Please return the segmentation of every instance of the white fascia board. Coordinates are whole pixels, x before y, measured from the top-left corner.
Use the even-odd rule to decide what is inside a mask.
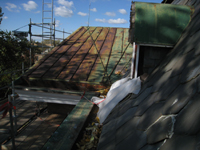
[[[42,102],[53,103],[64,104],[75,105],[80,101],[81,97],[81,96],[68,95],[62,94],[47,93],[43,92],[30,91],[18,90],[16,88],[15,92],[19,95],[19,98],[17,99],[22,100],[35,101]]]

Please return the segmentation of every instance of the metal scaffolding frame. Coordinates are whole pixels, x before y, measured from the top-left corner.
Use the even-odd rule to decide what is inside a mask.
[[[52,31],[53,26],[55,30],[55,18],[53,23],[53,0],[51,0],[51,3],[47,2],[46,2],[43,0],[42,5],[42,52],[43,50],[44,42],[43,42],[45,38],[49,38],[50,40],[50,47],[53,47],[52,44],[52,36],[54,40],[54,45],[55,47],[55,35]],[[45,6],[46,5],[51,9],[46,9]],[[50,28],[47,32],[46,27],[50,27]],[[50,13],[50,18],[49,16]],[[51,21],[46,21],[49,20]]]
[[[55,29],[55,17],[53,20],[53,0],[51,0],[51,3],[47,2],[44,1],[46,0],[43,0],[42,5],[42,23],[32,23],[30,18],[29,29],[30,41],[31,46],[30,49],[30,68],[32,65],[32,55],[31,57],[32,52],[31,47],[33,47],[32,44],[32,36],[42,37],[42,52],[44,48],[49,48],[51,49],[56,46],[55,43],[55,39],[64,40],[64,34],[72,34],[64,31],[64,28],[63,31],[58,30]],[[33,25],[42,28],[42,34],[32,34],[32,30],[31,29]],[[63,34],[63,38],[56,38],[55,35],[56,30],[58,32],[62,32]],[[46,46],[44,43],[45,38],[46,39],[50,39],[50,46]],[[51,9],[46,9],[46,7],[44,6],[46,6]],[[47,17],[47,15],[50,15],[50,17]],[[46,21],[49,20],[51,21]]]

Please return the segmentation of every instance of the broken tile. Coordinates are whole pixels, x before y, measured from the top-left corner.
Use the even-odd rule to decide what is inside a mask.
[[[195,136],[178,135],[172,135],[174,136],[170,139],[166,140],[166,142],[162,145],[164,146],[161,146],[159,150],[195,150],[196,148],[197,141]]]
[[[161,115],[162,110],[163,102],[159,102],[161,103],[156,103],[154,104],[141,116],[138,124],[137,127],[138,130],[145,130],[155,122]]]
[[[200,119],[197,118],[200,118],[200,102],[199,100],[200,94],[195,94],[197,95],[194,95],[190,102],[180,113],[177,117],[176,120],[175,129],[175,133],[180,134],[194,135],[200,131]]]
[[[146,132],[147,132],[147,143],[150,144],[154,144],[158,142],[162,141],[167,138],[170,138],[173,134],[174,127],[175,121],[175,116],[171,115],[167,116],[161,116],[159,120],[149,128],[148,129]]]
[[[124,139],[119,143],[117,141],[116,150],[138,150],[144,146],[145,144],[146,146],[146,136],[145,132],[140,131],[136,130],[132,130],[132,131],[130,130],[129,132],[132,132],[129,136]]]

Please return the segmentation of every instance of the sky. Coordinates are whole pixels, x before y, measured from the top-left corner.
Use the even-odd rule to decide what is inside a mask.
[[[56,24],[56,29],[58,30],[65,31],[71,33],[77,30],[81,26],[93,26],[112,27],[116,27],[129,28],[130,9],[131,5],[131,0],[73,0],[69,1],[65,0],[54,0],[53,3],[53,18],[55,18]],[[2,7],[2,12],[4,13],[3,20],[1,23],[0,28],[2,30],[12,31],[18,29],[18,31],[29,31],[28,25],[30,22],[30,17],[32,23],[42,23],[42,0],[0,0],[0,7]],[[42,34],[42,28],[36,26],[32,26],[32,34]],[[141,2],[156,3],[161,3],[162,0],[136,0]],[[56,31],[56,38],[63,38],[63,34]],[[44,4],[44,10],[50,10],[51,6],[48,4]],[[44,17],[51,17],[51,12],[44,12]],[[41,38],[35,36],[31,38],[37,41],[41,41]],[[44,0],[44,3],[51,3],[52,0]],[[44,22],[51,22],[50,19],[45,19]],[[65,34],[64,36],[65,38],[70,34]]]

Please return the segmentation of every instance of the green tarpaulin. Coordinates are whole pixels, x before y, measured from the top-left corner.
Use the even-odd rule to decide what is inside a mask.
[[[171,46],[175,45],[177,41],[178,41],[184,30],[190,22],[192,13],[192,8],[191,8],[187,6],[180,5],[164,4],[142,3],[143,2],[135,2],[132,4],[131,13],[131,20],[130,18],[131,26],[130,35],[129,39],[131,39],[131,42],[136,42],[136,44],[143,44],[160,45]]]

